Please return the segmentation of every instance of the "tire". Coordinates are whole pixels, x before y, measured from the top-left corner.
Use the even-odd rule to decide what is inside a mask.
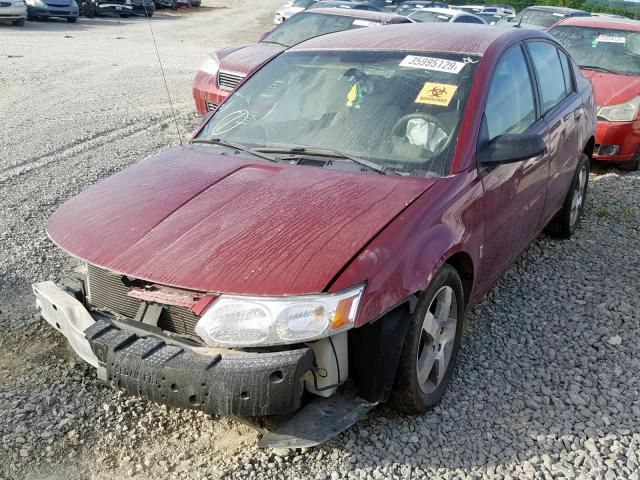
[[[85,16],[88,18],[93,18],[97,16],[95,6],[91,4],[90,4],[85,7]]]
[[[464,292],[460,276],[452,266],[445,264],[438,272],[422,295],[413,314],[401,356],[390,401],[391,406],[404,413],[421,415],[439,403],[443,397],[452,377],[459,349],[463,327],[465,310]],[[446,301],[448,294],[450,299],[450,306],[447,312]],[[420,369],[424,374],[419,374]]]
[[[639,169],[640,167],[640,150],[636,152],[636,153],[632,159],[626,162],[622,162],[617,166],[623,171],[635,171]]]
[[[68,23],[76,23],[77,21],[77,17],[69,17],[66,19]]]
[[[128,18],[131,16],[128,14],[120,14],[118,15],[122,18]]]
[[[38,19],[38,17],[34,15],[30,14],[27,15],[27,20],[32,21],[34,21]]]
[[[26,19],[24,18],[20,18],[22,19],[19,19],[12,21],[12,24],[15,26],[24,26],[26,21]]]
[[[588,187],[589,159],[586,154],[581,154],[571,185],[561,209],[551,221],[546,231],[551,235],[558,238],[567,239],[572,236],[579,224],[585,204]]]
[[[176,0],[173,0],[170,7],[172,11],[173,9],[174,11],[178,9],[178,5]]]

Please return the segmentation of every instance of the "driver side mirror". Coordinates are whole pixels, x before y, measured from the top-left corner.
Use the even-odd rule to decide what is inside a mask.
[[[533,134],[523,133],[521,134],[507,134],[496,137],[484,146],[479,153],[479,162],[484,165],[493,165],[513,163],[530,159],[545,154],[547,147],[541,134]]]

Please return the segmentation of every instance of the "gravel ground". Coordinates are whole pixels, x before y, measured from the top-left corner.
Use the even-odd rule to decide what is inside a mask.
[[[401,416],[383,405],[353,428],[321,447],[299,451],[268,451],[257,449],[257,433],[232,421],[156,405],[112,391],[97,380],[94,371],[71,354],[61,337],[36,316],[29,285],[74,267],[74,261],[53,246],[42,229],[47,218],[59,204],[117,170],[178,143],[146,22],[142,19],[101,18],[70,25],[63,22],[30,22],[22,29],[0,25],[0,112],[5,124],[0,135],[0,323],[0,479],[317,478],[428,478],[441,479],[572,478],[638,479],[640,443],[640,344],[638,280],[640,259],[636,242],[640,232],[640,176],[601,166],[593,172],[583,226],[572,241],[560,242],[542,236],[521,258],[486,299],[469,314],[457,376],[442,404],[426,416]],[[237,0],[225,9],[205,0],[202,9],[158,14],[152,21],[183,136],[198,123],[190,95],[192,76],[203,56],[214,48],[254,40],[269,27],[273,10],[282,0]]]

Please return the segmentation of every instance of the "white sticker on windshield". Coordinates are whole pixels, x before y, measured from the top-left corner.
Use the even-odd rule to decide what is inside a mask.
[[[561,17],[565,17],[565,14],[561,13],[552,13],[553,16]]]
[[[614,43],[625,44],[626,42],[626,38],[624,37],[608,35],[599,35],[597,38],[597,42],[600,43]]]
[[[404,67],[422,69],[443,72],[457,74],[462,70],[465,65],[465,62],[460,62],[438,58],[409,55],[398,65]]]
[[[367,27],[379,25],[377,22],[370,21],[359,19],[355,19],[352,23],[352,25],[359,26]]]

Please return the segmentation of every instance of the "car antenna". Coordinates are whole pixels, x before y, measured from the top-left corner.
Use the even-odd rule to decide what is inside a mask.
[[[157,45],[153,29],[151,23],[150,17],[147,10],[146,0],[141,0],[144,8],[145,14],[153,42],[159,65],[165,88],[168,99],[172,113],[180,144],[184,156],[184,144],[182,135],[179,127],[179,123],[177,117],[170,93],[163,66]]]
[[[521,28],[521,25],[523,17],[521,16],[519,20],[517,25],[516,26],[517,28]]]

